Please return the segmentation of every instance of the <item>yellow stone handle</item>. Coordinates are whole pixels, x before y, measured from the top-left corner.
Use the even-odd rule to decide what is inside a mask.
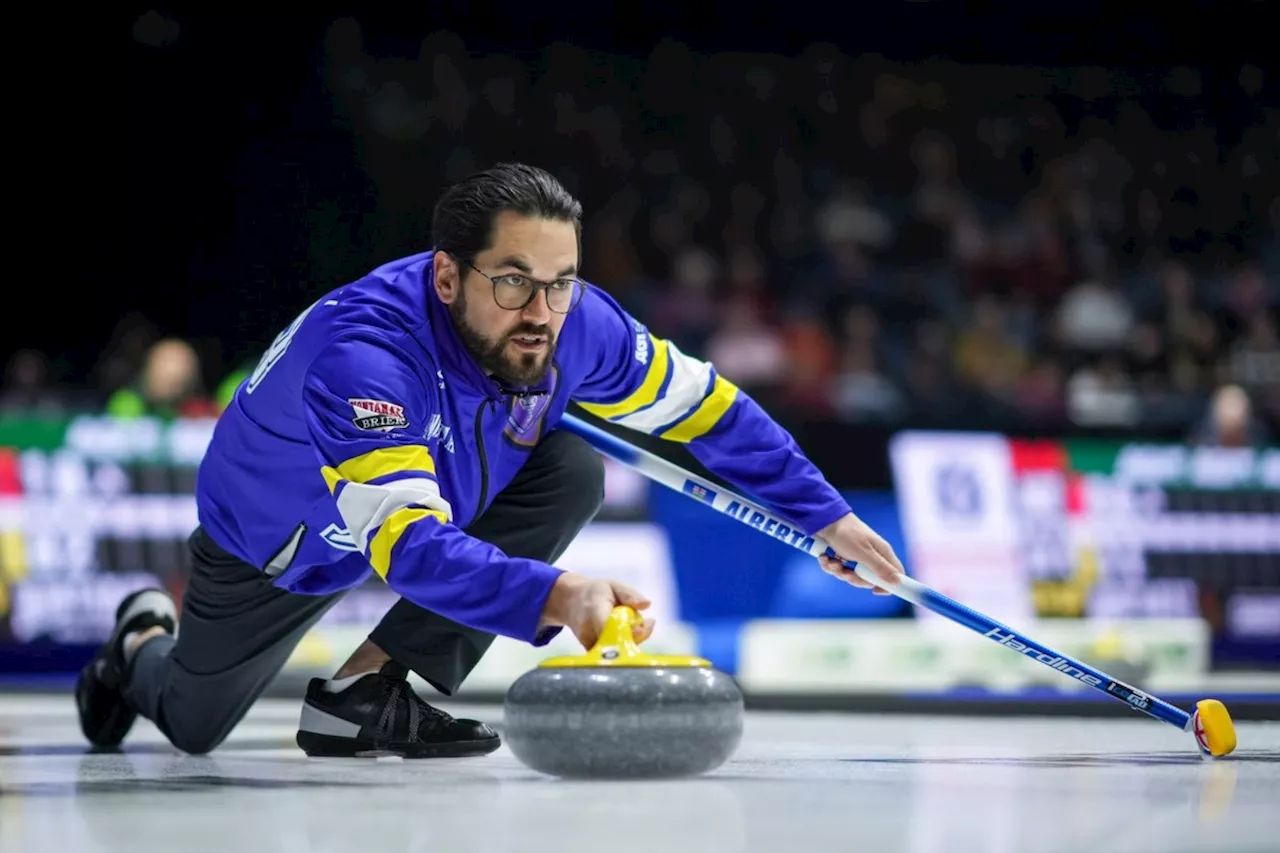
[[[634,630],[643,621],[641,616],[632,606],[620,605],[613,609],[601,630],[599,638],[590,651],[583,655],[552,657],[541,662],[539,668],[608,667],[620,667],[681,668],[688,667],[705,668],[710,667],[710,662],[700,657],[684,655],[657,655],[644,652],[635,641]]]
[[[634,638],[634,629],[641,624],[642,618],[635,609],[627,605],[620,605],[614,608],[602,629],[597,641],[591,650],[591,654],[599,653],[602,658],[630,658],[640,654],[640,649]]]

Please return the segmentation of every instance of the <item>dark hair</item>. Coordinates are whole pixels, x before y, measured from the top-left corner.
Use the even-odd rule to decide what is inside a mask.
[[[471,175],[450,187],[437,202],[433,216],[432,235],[434,247],[461,260],[470,261],[492,245],[492,227],[494,219],[501,211],[513,211],[523,215],[572,222],[581,245],[581,228],[582,206],[554,176],[542,169],[518,163],[502,163]]]

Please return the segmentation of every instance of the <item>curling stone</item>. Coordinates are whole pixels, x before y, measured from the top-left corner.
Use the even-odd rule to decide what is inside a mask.
[[[647,654],[636,645],[632,629],[641,619],[632,607],[615,607],[595,646],[585,655],[550,658],[515,681],[505,696],[503,740],[516,757],[531,769],[554,776],[582,779],[651,779],[685,777],[711,771],[725,762],[741,742],[744,712],[743,697],[735,681],[699,657]]]

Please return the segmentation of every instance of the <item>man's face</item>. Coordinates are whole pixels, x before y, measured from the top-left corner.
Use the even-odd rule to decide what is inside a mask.
[[[494,296],[494,283],[485,275],[497,278],[516,273],[544,283],[577,275],[579,242],[572,222],[529,217],[505,210],[495,218],[492,246],[472,260],[473,269],[462,260],[436,255],[434,270],[437,293],[447,305],[460,337],[483,369],[509,385],[535,385],[546,377],[566,315],[549,310],[546,291],[541,291],[524,309],[512,310],[499,306]]]

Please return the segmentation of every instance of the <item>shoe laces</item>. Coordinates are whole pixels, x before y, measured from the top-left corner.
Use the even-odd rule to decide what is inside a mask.
[[[419,740],[419,735],[424,729],[430,731],[452,723],[453,719],[450,715],[428,704],[416,694],[406,680],[388,677],[387,681],[385,703],[376,728],[376,739],[383,746],[398,740],[395,729],[400,707],[405,706],[407,721],[407,741],[412,742]]]

